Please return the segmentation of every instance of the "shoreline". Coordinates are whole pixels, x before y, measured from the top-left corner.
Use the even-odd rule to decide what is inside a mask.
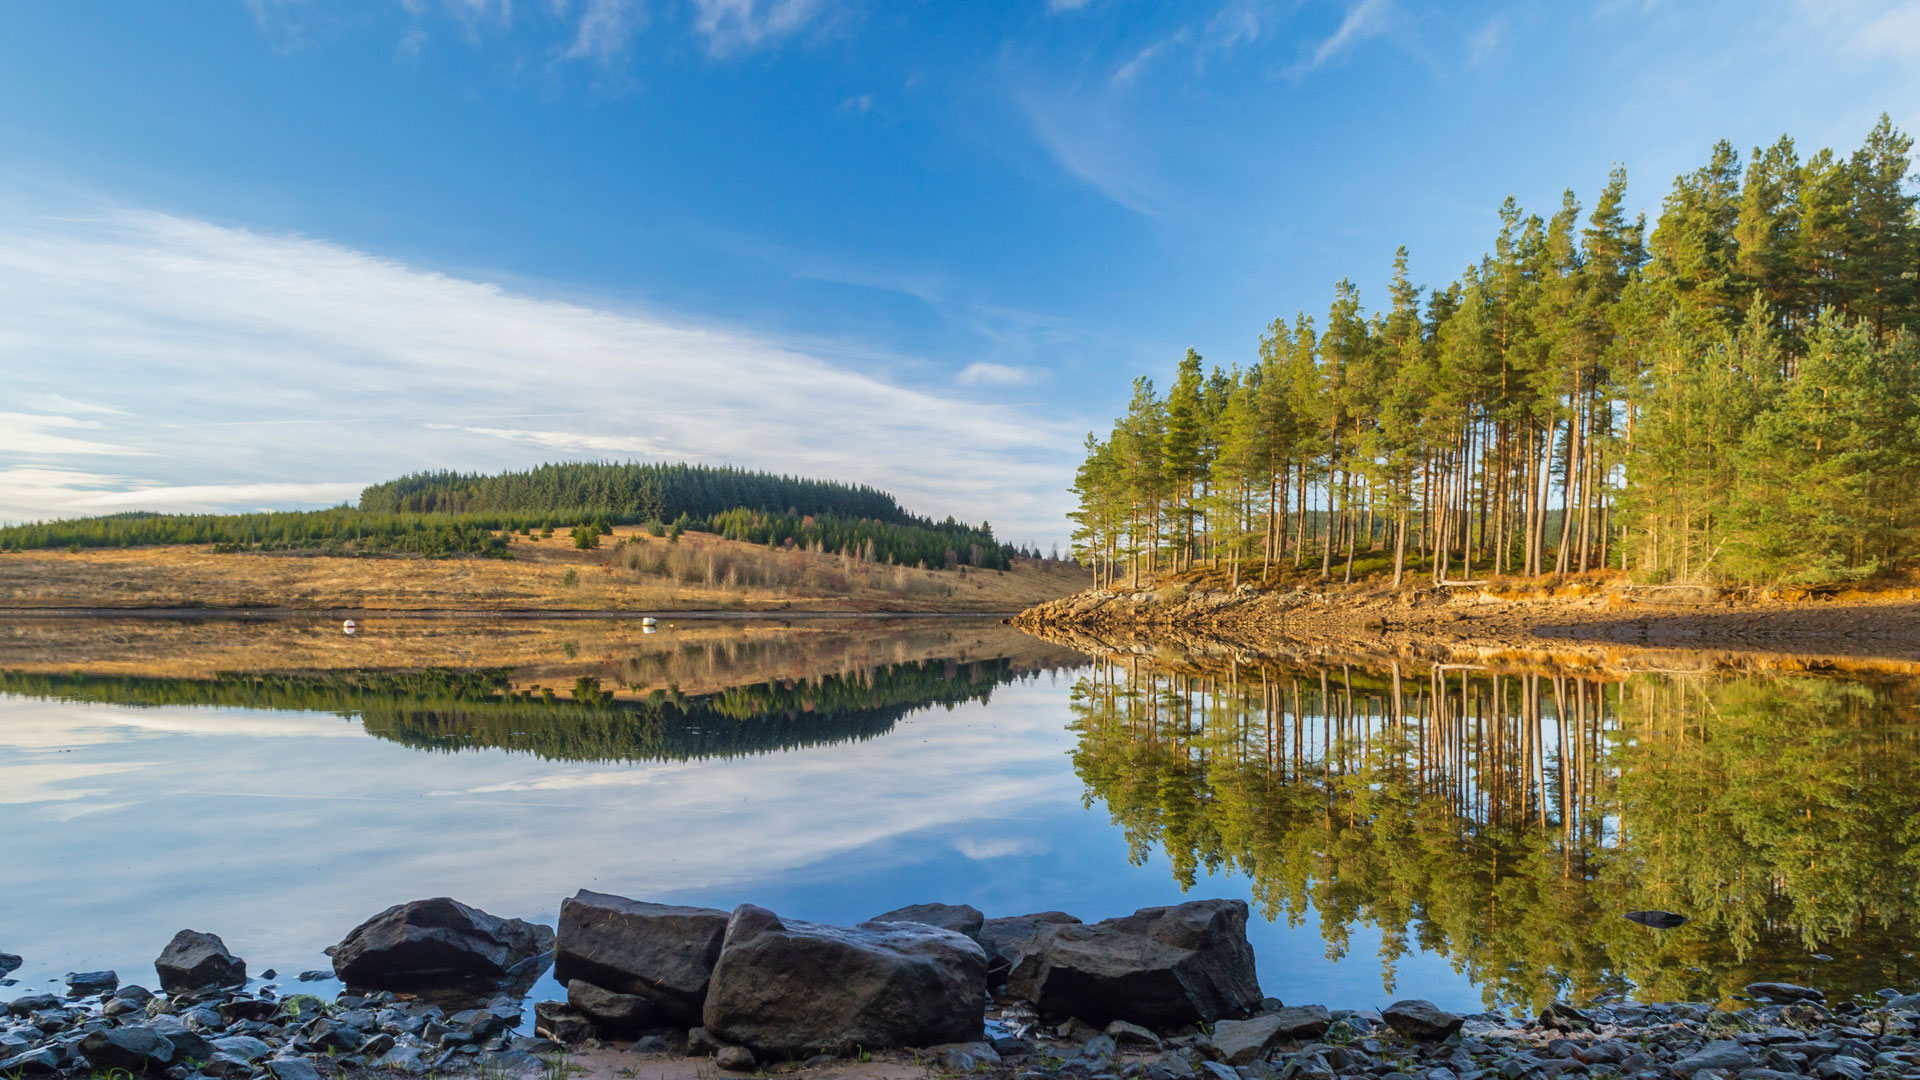
[[[116,971],[68,973],[66,994],[26,993],[0,1004],[0,1071],[10,1077],[163,1076],[170,1080],[319,1080],[336,1077],[476,1076],[499,1080],[564,1080],[568,1077],[710,1080],[716,1073],[854,1078],[988,1076],[1009,1080],[1416,1080],[1557,1080],[1592,1076],[1642,1080],[1920,1079],[1920,994],[1890,989],[1830,1003],[1819,987],[1753,982],[1733,1010],[1709,1002],[1553,1001],[1525,1015],[1451,1012],[1417,998],[1373,1008],[1335,1009],[1262,997],[1245,931],[1248,909],[1242,901],[1192,900],[1088,925],[1062,911],[989,919],[968,905],[914,904],[846,928],[801,922],[746,903],[729,911],[664,905],[583,890],[562,903],[558,928],[491,915],[444,897],[396,905],[369,918],[329,950],[333,970],[300,973],[301,982],[326,976],[345,986],[333,999],[280,991],[271,968],[254,978],[216,935],[183,929],[154,961],[160,993],[122,982]],[[530,991],[550,966],[567,1000],[531,1002]],[[1663,933],[1662,912],[1634,912],[1649,934]],[[22,958],[0,953],[0,979]]]
[[[1577,581],[1550,591],[1502,593],[1486,589],[1297,588],[1264,592],[1245,585],[1237,590],[1094,590],[1027,608],[1011,624],[1055,641],[1071,638],[1119,644],[1122,649],[1173,644],[1197,650],[1244,649],[1277,652],[1345,650],[1428,659],[1508,657],[1581,662],[1619,662],[1630,654],[1718,653],[1760,664],[1920,664],[1920,595],[1909,589],[1844,594],[1830,599],[1755,600],[1703,592],[1696,602],[1653,599],[1615,582]]]
[[[51,607],[0,607],[0,619],[93,620],[143,619],[178,620],[290,621],[299,619],[338,620],[348,619],[547,621],[673,619],[708,621],[777,621],[789,619],[986,619],[1005,620],[1020,614],[1015,610],[846,610],[819,608],[767,610],[689,609],[549,609],[306,607],[225,607],[197,606],[103,607],[99,606]]]

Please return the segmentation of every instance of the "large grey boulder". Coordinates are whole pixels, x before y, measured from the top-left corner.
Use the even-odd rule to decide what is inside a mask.
[[[932,1045],[976,1040],[983,1034],[986,956],[976,941],[952,931],[911,922],[870,922],[847,928],[784,919],[763,908],[743,904],[732,913],[704,1009],[704,1026],[714,1038],[778,1058],[818,1050]]]
[[[191,991],[244,985],[247,979],[245,962],[231,953],[217,935],[184,929],[176,934],[154,962],[160,985],[164,991]]]
[[[1024,946],[1039,932],[1048,926],[1082,923],[1079,918],[1065,912],[1049,911],[1019,916],[985,919],[975,936],[987,953],[989,960],[989,984],[996,986],[1004,983],[1008,972]]]
[[[1207,900],[1139,910],[1132,915],[1095,924],[1056,924],[1043,927],[1021,945],[1008,977],[1009,991],[1033,1003],[1043,1015],[1076,1017],[1100,1025],[1118,1019],[1158,1029],[1243,1016],[1262,1004],[1252,949],[1246,937],[1247,905],[1239,900]]]
[[[985,920],[982,912],[969,905],[952,905],[941,903],[927,903],[907,906],[873,917],[869,922],[908,922],[934,926],[960,933],[977,941]]]
[[[383,988],[443,984],[475,979],[501,979],[546,962],[554,940],[553,929],[521,920],[500,918],[449,898],[441,897],[394,905],[353,929],[331,952],[335,975],[352,988]]]
[[[576,980],[613,992],[645,998],[653,1007],[655,1024],[691,1027],[700,1023],[708,985],[729,921],[728,913],[714,909],[657,904],[583,890],[562,902],[555,947],[555,979],[565,986]]]

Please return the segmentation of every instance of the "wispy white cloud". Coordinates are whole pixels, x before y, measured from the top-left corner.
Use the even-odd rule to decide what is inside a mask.
[[[99,422],[81,420],[67,416],[0,412],[0,453],[41,456],[71,454],[102,455],[135,455],[143,452],[125,446],[57,434],[56,431],[100,429]]]
[[[350,494],[342,477],[378,479],[421,468],[520,468],[554,458],[662,454],[868,483],[893,491],[916,511],[991,519],[1014,535],[1053,536],[1064,511],[1058,478],[1076,456],[1073,425],[1037,418],[1019,407],[965,402],[834,364],[809,348],[669,318],[533,296],[306,238],[270,235],[150,212],[93,208],[88,214],[32,212],[0,201],[0,362],[16,400],[110,386],[120,402],[139,401],[142,416],[22,414],[0,424],[0,519],[166,503],[247,507],[283,500],[325,503]],[[569,415],[565,422],[487,424],[476,417],[514,415]],[[89,472],[81,455],[144,454]]]
[[[1312,50],[1306,68],[1318,68],[1337,58],[1363,42],[1386,33],[1395,25],[1400,13],[1393,0],[1359,0],[1347,12],[1336,31]]]
[[[563,59],[590,59],[607,65],[625,55],[646,23],[646,10],[641,0],[586,0],[571,43],[561,55]]]
[[[456,430],[573,453],[620,454],[637,454],[663,458],[690,459],[700,457],[698,453],[687,450],[664,447],[658,440],[638,435],[602,435],[578,432],[477,427],[461,427]],[[451,425],[430,424],[431,428],[447,430],[454,429]]]
[[[1501,17],[1494,17],[1468,38],[1468,66],[1478,67],[1490,59],[1499,49],[1505,37],[1506,29],[1505,19]]]
[[[709,51],[717,56],[752,50],[775,43],[813,24],[829,11],[829,0],[694,0],[696,11],[693,28],[707,40]]]
[[[1173,34],[1144,46],[1112,73],[1108,83],[1116,88],[1128,86],[1150,65],[1174,46],[1187,40],[1189,32],[1185,27]]]
[[[1012,386],[1029,385],[1042,380],[1045,373],[1032,368],[1012,366],[988,362],[974,362],[958,373],[955,380],[958,384],[968,386],[979,385]]]
[[[1147,216],[1159,216],[1159,196],[1148,170],[1140,161],[1123,120],[1115,115],[1112,103],[1103,99],[1086,100],[1070,93],[1032,88],[1016,96],[1036,143],[1062,171],[1086,184],[1117,205]]]
[[[99,413],[119,415],[127,415],[127,410],[113,406],[99,403],[82,401],[56,393],[34,395],[32,403],[36,408],[63,413]]]

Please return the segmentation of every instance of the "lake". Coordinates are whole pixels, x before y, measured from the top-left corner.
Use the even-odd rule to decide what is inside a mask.
[[[1856,992],[1913,985],[1920,842],[1920,681],[1905,674],[1775,674],[1455,667],[1365,657],[1274,659],[1082,653],[982,619],[682,621],[650,632],[630,622],[371,621],[350,638],[323,622],[40,622],[0,633],[0,949],[26,957],[8,994],[55,988],[64,972],[106,967],[151,984],[153,958],[177,929],[211,930],[284,990],[334,991],[338,984],[294,982],[355,924],[391,903],[437,895],[548,924],[577,888],[726,908],[748,901],[803,919],[847,924],[910,902],[971,903],[992,917],[1059,908],[1090,920],[1199,897],[1247,899],[1262,988],[1286,1002],[1362,1008],[1416,995],[1459,1010],[1534,1008],[1556,996],[1723,1000],[1761,978]],[[1622,917],[1639,908],[1685,913],[1685,927],[1656,931]],[[548,978],[533,998],[565,996]]]

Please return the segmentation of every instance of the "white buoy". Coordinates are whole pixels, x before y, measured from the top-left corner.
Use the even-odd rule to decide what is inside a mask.
[[[356,634],[357,626],[353,619],[348,619],[343,622],[342,628],[344,633],[348,635]]]
[[[653,617],[643,617],[641,621],[641,626],[649,628],[657,626],[657,620]]]

